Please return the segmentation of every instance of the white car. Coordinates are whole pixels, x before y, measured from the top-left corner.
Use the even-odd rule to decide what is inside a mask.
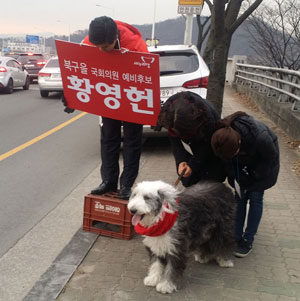
[[[186,91],[193,92],[206,99],[209,70],[206,64],[200,55],[196,46],[192,45],[167,45],[163,46],[152,46],[147,49],[154,54],[159,54],[160,84],[160,99],[162,104],[171,96],[179,92]],[[167,131],[163,128],[161,132],[154,132],[153,127],[145,126],[143,132],[147,135],[166,135]]]
[[[199,95],[203,98],[206,98],[209,73],[209,69],[199,53],[198,48],[194,45],[166,45],[162,46],[152,46],[147,49],[154,54],[159,54],[160,84],[160,99],[162,104],[171,96],[179,92],[186,91],[190,91]],[[147,135],[166,135],[166,131],[158,132],[153,131],[153,127],[145,126],[143,132]],[[101,127],[101,116],[99,121]]]
[[[159,54],[160,82],[160,92],[161,102],[163,103],[171,96],[179,92],[188,91],[199,94],[202,98],[206,98],[209,70],[199,53],[195,45],[166,45],[164,46],[152,46],[148,48],[151,53],[155,54]]]
[[[59,65],[58,57],[57,56],[49,59],[44,67],[39,71],[38,76],[38,83],[40,91],[40,95],[45,98],[48,97],[49,93],[52,92],[61,92],[63,91],[63,87],[61,75],[61,71]]]
[[[28,90],[30,85],[30,78],[28,73],[25,69],[25,68],[20,65],[17,60],[11,57],[5,57],[1,56],[0,59],[0,89],[9,94],[11,94],[15,88],[20,87],[21,87],[25,90]]]

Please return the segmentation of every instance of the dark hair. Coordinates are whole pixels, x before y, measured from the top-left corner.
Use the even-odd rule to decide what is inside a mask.
[[[236,130],[231,127],[231,123],[240,116],[248,116],[245,112],[238,111],[217,122],[216,127],[217,129],[212,136],[211,141],[211,145],[214,152],[217,156],[226,159],[231,159],[236,153],[240,147],[241,141],[241,136]]]
[[[176,130],[175,134],[180,137],[184,138],[203,138],[213,133],[215,118],[211,115],[210,109],[214,110],[212,106],[197,94],[192,92],[180,92],[167,99],[167,100],[162,107],[158,118],[157,125],[165,128],[169,130]]]
[[[96,18],[92,20],[89,26],[89,41],[95,45],[99,45],[105,43],[112,44],[113,42],[116,38],[118,34],[118,31],[117,26],[113,19],[109,17],[105,16],[101,16]]]

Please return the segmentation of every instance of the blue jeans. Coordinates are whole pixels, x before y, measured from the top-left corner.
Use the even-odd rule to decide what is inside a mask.
[[[237,194],[235,195],[237,202],[236,222],[235,229],[235,236],[237,241],[241,239],[242,237],[252,244],[254,237],[257,232],[260,221],[262,216],[263,210],[263,199],[264,191],[260,192],[254,191],[245,191],[240,198]],[[249,199],[249,209],[246,228],[244,232],[245,218],[246,220],[247,204]]]

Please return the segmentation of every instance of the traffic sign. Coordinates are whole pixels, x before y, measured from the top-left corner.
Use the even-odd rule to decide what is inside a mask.
[[[202,10],[202,6],[178,6],[178,13],[181,14],[193,14],[200,15]]]
[[[193,5],[191,6],[198,5],[202,6],[203,4],[203,0],[179,0],[178,3],[180,5],[188,6]]]
[[[200,15],[202,10],[203,4],[203,0],[178,0],[178,13],[181,14],[193,14]]]
[[[39,44],[39,36],[31,35],[26,35],[26,43],[35,44]]]

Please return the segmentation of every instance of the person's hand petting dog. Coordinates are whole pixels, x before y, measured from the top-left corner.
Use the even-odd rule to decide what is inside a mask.
[[[190,167],[187,163],[188,162],[181,162],[178,166],[178,174],[180,175],[184,172],[183,176],[184,178],[189,177],[192,173],[192,169]]]
[[[67,114],[72,113],[76,110],[71,108],[70,109],[67,105],[67,102],[64,96],[64,95],[63,93],[61,100],[63,104],[65,107],[64,112],[69,113]]]

